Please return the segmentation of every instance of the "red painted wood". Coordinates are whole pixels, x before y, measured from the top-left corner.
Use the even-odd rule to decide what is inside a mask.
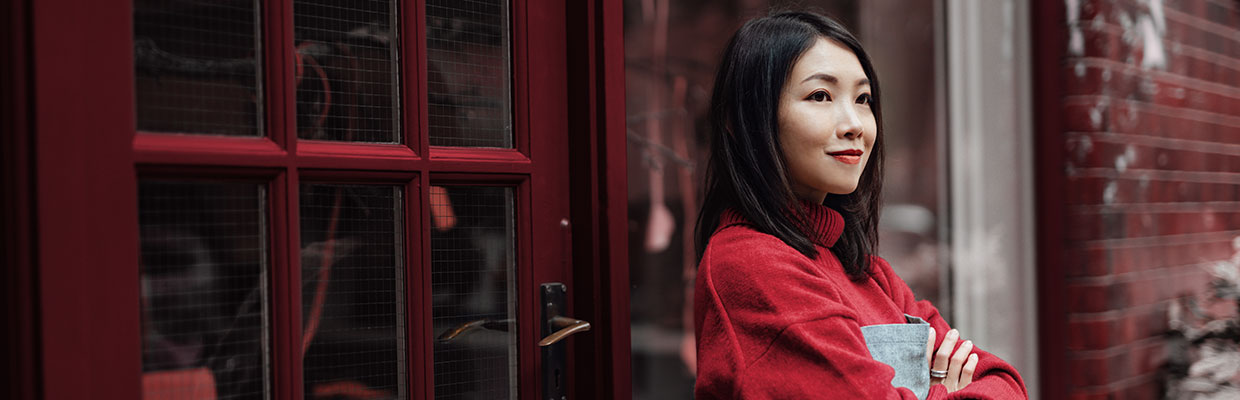
[[[38,227],[39,290],[41,342],[31,353],[43,366],[40,388],[48,399],[140,398],[140,353],[138,267],[137,177],[263,182],[267,183],[272,399],[302,398],[300,285],[299,184],[304,181],[395,183],[405,185],[409,381],[414,399],[433,397],[428,194],[428,184],[506,185],[516,187],[521,328],[519,332],[521,396],[536,397],[539,368],[537,286],[543,282],[564,281],[577,294],[569,311],[598,315],[595,332],[570,339],[576,355],[612,354],[573,362],[595,381],[605,372],[622,378],[607,378],[608,384],[586,384],[580,392],[594,398],[626,393],[628,368],[627,270],[625,266],[623,108],[605,111],[620,128],[594,129],[595,118],[583,125],[591,135],[610,135],[603,149],[594,138],[580,155],[570,146],[570,101],[584,101],[593,116],[600,88],[570,98],[567,71],[570,57],[586,57],[580,68],[595,68],[596,52],[570,53],[564,36],[589,33],[584,29],[568,31],[565,0],[514,1],[512,6],[514,149],[431,148],[427,138],[425,22],[422,1],[405,0],[401,3],[402,39],[402,67],[403,145],[300,141],[296,138],[294,102],[292,0],[265,0],[263,10],[264,136],[259,138],[135,133],[132,52],[132,3],[115,4],[70,0],[31,3],[32,69],[40,72],[32,84],[35,168],[24,175],[36,177],[38,209],[28,227]],[[569,172],[580,163],[590,175],[587,203],[569,204]],[[577,242],[560,223],[566,217],[619,238],[619,243],[597,234]],[[593,261],[577,266],[607,280],[603,285],[571,272],[573,252],[591,255]],[[618,2],[609,13],[615,16],[606,46],[617,46],[621,36]],[[623,81],[612,82],[608,107],[623,106]],[[622,79],[622,63],[605,73],[609,80]],[[6,151],[20,148],[19,137],[5,139]],[[613,211],[598,196],[618,195]],[[82,41],[81,32],[91,32],[92,41]]]
[[[532,4],[536,11],[552,11],[562,9],[563,5],[558,5],[541,0],[512,0],[510,4],[511,12],[510,36],[512,40],[512,57],[511,61],[513,90],[512,94],[514,137],[514,147],[518,152],[532,156],[532,132],[544,133],[531,130],[531,101],[535,101],[547,88],[537,86],[531,76],[531,67],[535,67],[539,71],[559,71],[563,64],[550,64],[552,60],[538,58],[536,53],[540,46],[548,43],[531,42],[536,39],[531,35],[538,35],[545,28],[552,28],[556,25],[538,25],[537,21],[531,20],[528,11]],[[538,93],[531,92],[531,87],[540,87]]]
[[[434,391],[434,370],[433,366],[434,338],[433,326],[430,322],[433,311],[431,284],[431,235],[429,198],[430,176],[426,173],[419,175],[418,205],[417,212],[421,222],[416,231],[419,250],[416,267],[411,263],[411,284],[418,281],[420,290],[409,305],[409,316],[418,322],[411,325],[409,370],[411,387],[410,396],[415,399],[432,399]],[[429,156],[428,94],[427,90],[428,72],[428,59],[425,33],[427,29],[425,2],[418,0],[405,0],[407,14],[402,20],[405,34],[405,47],[408,52],[404,54],[407,88],[412,88],[404,96],[407,133],[406,139],[417,154]]]
[[[315,141],[298,141],[297,166],[304,168],[331,168],[359,170],[415,171],[426,166],[417,159],[412,149],[405,145],[397,144],[381,144]]]
[[[432,247],[431,242],[430,189],[430,174],[420,174],[418,188],[427,188],[418,192],[417,200],[420,206],[417,210],[420,220],[417,230],[410,230],[416,233],[420,257],[410,260],[419,260],[415,269],[411,264],[410,272],[416,274],[411,281],[421,283],[416,287],[424,289],[415,292],[415,301],[409,304],[409,316],[418,321],[416,325],[411,325],[410,349],[415,355],[410,358],[411,398],[418,399],[432,399],[434,382],[433,357],[434,335],[432,323],[428,317],[433,315],[432,290],[425,290],[431,287],[432,277],[431,259]],[[412,341],[416,338],[421,338],[421,341]]]
[[[69,0],[30,1],[33,60],[33,125],[35,129],[36,219],[41,341],[38,350],[42,365],[41,397],[48,399],[140,398],[140,358],[138,252],[137,188],[132,166],[132,142],[134,133],[131,7],[128,2],[92,2]]]
[[[244,165],[271,167],[281,167],[288,164],[288,154],[273,141],[266,138],[244,138],[208,135],[179,135],[144,133],[138,133],[133,140],[134,162],[144,164],[213,165],[221,166]]]
[[[625,64],[623,19],[624,9],[622,2],[600,0],[597,6],[601,9],[598,19],[601,23],[599,47],[599,85],[600,139],[602,144],[600,208],[604,216],[602,222],[604,233],[601,251],[607,272],[607,290],[604,296],[608,301],[607,311],[611,336],[606,348],[612,359],[602,367],[608,379],[606,390],[614,399],[632,399],[630,288],[628,250],[627,137],[625,101]]]
[[[622,3],[602,1],[571,2],[566,16],[570,32],[568,80],[570,87],[578,88],[569,100],[570,130],[581,133],[570,138],[572,204],[574,219],[573,281],[591,284],[589,292],[569,293],[577,304],[587,309],[579,312],[595,320],[601,328],[586,347],[579,347],[574,357],[582,376],[575,380],[574,396],[582,398],[631,398],[629,292],[627,256],[627,183],[624,108],[624,71]]]
[[[29,60],[28,4],[23,1],[9,2],[6,16],[0,19],[8,24],[0,32],[0,51],[10,62],[0,63],[0,107],[0,129],[10,134],[0,135],[0,263],[6,266],[0,288],[3,292],[3,322],[7,328],[3,335],[2,356],[7,373],[0,381],[0,397],[17,400],[34,400],[38,397],[39,367],[36,352],[39,334],[36,315],[38,305],[36,301],[36,267],[33,256],[34,232],[32,217],[34,210],[31,158],[33,151],[33,139],[30,122]]]
[[[444,161],[477,161],[506,162],[516,164],[529,163],[531,159],[518,150],[512,149],[475,148],[449,147],[433,146],[430,149],[430,159]],[[516,132],[523,132],[519,128]]]
[[[1038,2],[1031,16],[1034,69],[1034,105],[1035,159],[1036,211],[1039,216],[1036,235],[1037,261],[1038,329],[1040,396],[1047,399],[1068,398],[1071,379],[1067,352],[1067,296],[1058,295],[1066,291],[1066,270],[1064,242],[1066,207],[1063,189],[1066,185],[1066,178],[1063,172],[1066,156],[1064,149],[1064,122],[1060,108],[1064,92],[1061,59],[1066,49],[1064,2]]]
[[[271,247],[270,274],[272,281],[268,283],[270,290],[270,306],[271,366],[272,387],[274,392],[272,398],[281,400],[302,399],[304,388],[301,369],[302,355],[302,312],[301,273],[299,209],[299,178],[294,169],[289,168],[271,180],[269,184],[269,243]]]
[[[434,337],[427,334],[431,328],[423,305],[430,305],[423,299],[429,299],[430,280],[423,278],[424,269],[423,254],[428,253],[423,246],[423,238],[429,239],[429,231],[423,232],[423,221],[430,221],[423,214],[424,209],[430,209],[421,205],[430,203],[424,201],[423,192],[430,192],[423,189],[422,176],[416,176],[404,185],[402,214],[405,220],[402,233],[405,243],[403,256],[404,268],[405,307],[406,345],[407,374],[405,378],[408,384],[410,398],[422,398],[425,394],[420,388],[426,387],[421,374],[424,365],[430,365],[420,361],[430,359],[431,353],[426,352],[421,344],[432,343]]]
[[[574,293],[593,293],[592,282],[579,281],[571,274],[573,245],[570,234],[581,221],[575,219],[572,210],[586,205],[571,203],[569,194],[570,152],[568,145],[571,131],[568,119],[570,106],[569,84],[566,80],[569,64],[569,52],[565,38],[582,33],[570,31],[565,19],[568,0],[529,0],[514,3],[514,92],[517,116],[517,149],[528,154],[532,163],[531,190],[529,216],[531,241],[537,245],[533,250],[532,264],[533,280],[525,293],[535,323],[527,324],[528,339],[522,339],[529,353],[521,362],[523,382],[530,382],[522,390],[523,399],[542,395],[541,388],[535,388],[541,380],[542,362],[536,343],[540,338],[541,307],[537,306],[539,284],[549,282],[561,282],[566,284],[569,297],[566,312],[570,317],[583,318],[599,326],[600,321],[586,316],[591,305],[577,303]],[[567,339],[568,359],[566,382],[570,395],[586,371],[574,356],[574,349],[591,343],[601,330],[597,329]],[[599,398],[593,395],[578,398]]]
[[[426,79],[423,73],[422,53],[425,41],[423,9],[417,0],[396,0],[399,25],[397,32],[400,45],[398,50],[401,69],[399,71],[401,114],[400,120],[402,143],[416,154],[426,154],[425,128],[421,122],[426,120],[423,91]]]
[[[536,166],[532,163],[489,162],[485,160],[477,161],[456,160],[452,161],[441,161],[429,162],[425,169],[430,171],[451,172],[461,172],[482,173],[493,172],[523,174],[536,173]]]

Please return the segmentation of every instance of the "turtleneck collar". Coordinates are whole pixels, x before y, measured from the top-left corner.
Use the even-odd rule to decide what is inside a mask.
[[[799,204],[808,220],[805,226],[811,230],[807,233],[810,240],[819,245],[828,248],[833,247],[843,233],[845,223],[842,215],[829,207],[809,202],[800,202]],[[753,225],[749,220],[734,209],[729,209],[724,211],[721,216],[719,225],[716,231],[725,227],[738,224]]]

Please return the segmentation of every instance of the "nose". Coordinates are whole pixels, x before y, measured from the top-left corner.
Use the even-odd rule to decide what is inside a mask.
[[[863,134],[863,126],[860,117],[857,112],[851,104],[846,104],[838,108],[836,123],[836,134],[845,139],[859,139]]]

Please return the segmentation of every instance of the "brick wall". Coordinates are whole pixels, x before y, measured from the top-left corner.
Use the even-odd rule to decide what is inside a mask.
[[[1051,181],[1062,183],[1062,190],[1039,198],[1060,203],[1040,206],[1040,210],[1062,213],[1057,231],[1040,239],[1053,238],[1062,266],[1042,266],[1055,271],[1061,282],[1043,286],[1041,295],[1057,310],[1044,322],[1067,328],[1057,342],[1067,349],[1043,349],[1045,362],[1067,365],[1046,365],[1044,383],[1046,395],[1065,394],[1075,399],[1152,399],[1161,397],[1160,369],[1166,358],[1163,334],[1167,329],[1168,300],[1205,288],[1210,276],[1204,267],[1232,256],[1232,239],[1240,235],[1240,0],[1067,0],[1054,7],[1064,15],[1035,22],[1063,43],[1038,46],[1060,50],[1059,63],[1040,63],[1038,68],[1063,68],[1051,75],[1063,81],[1057,89],[1038,89],[1041,96],[1052,95],[1060,113],[1038,131],[1043,135],[1060,135],[1062,150],[1041,152],[1039,162],[1063,167]],[[1060,288],[1064,293],[1047,293]]]

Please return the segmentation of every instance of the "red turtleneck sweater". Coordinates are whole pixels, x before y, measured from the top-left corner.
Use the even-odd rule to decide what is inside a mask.
[[[695,393],[697,399],[804,399],[828,396],[843,399],[916,399],[911,390],[892,387],[893,368],[871,357],[860,328],[867,325],[905,323],[904,313],[922,318],[936,328],[936,349],[951,328],[928,301],[916,301],[910,290],[885,261],[875,256],[873,276],[861,282],[851,281],[830,249],[841,236],[844,224],[842,215],[827,207],[814,205],[807,211],[816,230],[811,237],[817,245],[818,257],[809,259],[773,236],[759,232],[736,212],[725,212],[705,251],[698,269],[694,300],[698,371]],[[1005,361],[975,347],[979,357],[973,382],[964,389],[948,394],[942,385],[931,386],[927,399],[1027,399],[1027,392],[1017,371]]]

